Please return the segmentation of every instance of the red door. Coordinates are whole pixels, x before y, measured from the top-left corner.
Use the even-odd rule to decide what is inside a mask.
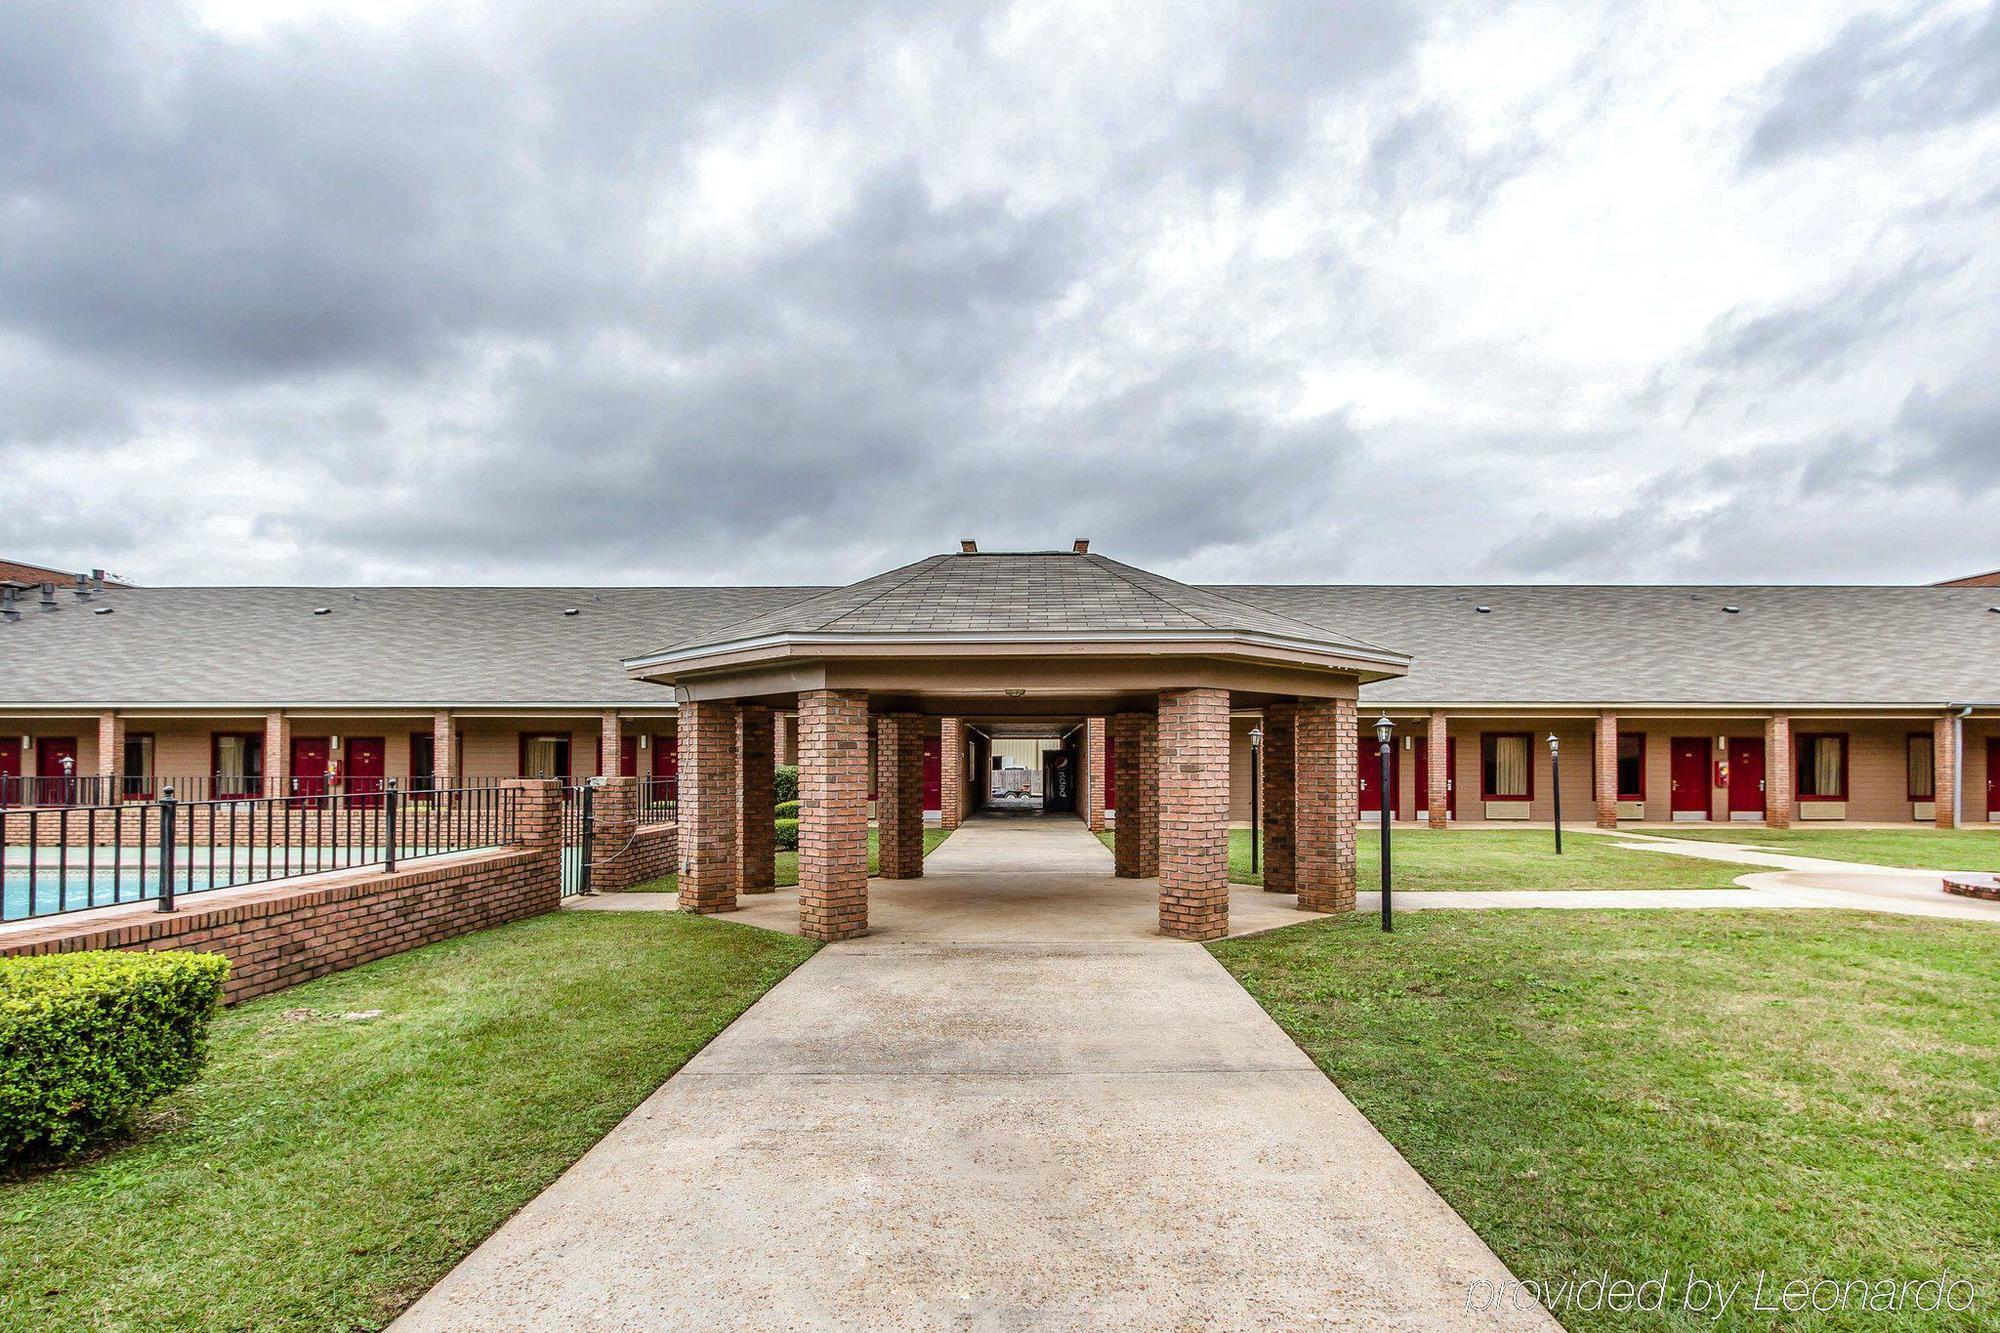
[[[1382,803],[1379,778],[1380,762],[1378,742],[1371,738],[1358,740],[1359,808],[1362,815],[1382,810]],[[1389,782],[1392,788],[1397,784],[1398,762],[1393,744],[1390,753]],[[1392,807],[1391,819],[1395,818]]]
[[[291,743],[290,770],[292,776],[291,794],[303,796],[324,796],[330,789],[330,751],[328,737],[294,737]]]
[[[625,736],[621,738],[619,775],[623,777],[637,777],[637,748],[638,738],[634,736]]]
[[[1428,736],[1414,737],[1413,760],[1415,767],[1413,775],[1415,817],[1424,817],[1430,808],[1429,795],[1429,775]],[[1456,818],[1455,776],[1456,772],[1456,737],[1447,740],[1445,799],[1448,818]]]
[[[941,737],[925,737],[923,753],[924,811],[941,811]]]
[[[354,804],[368,806],[379,804],[386,771],[386,748],[384,739],[379,737],[349,737],[345,742],[345,791],[357,799]]]
[[[22,803],[21,765],[22,753],[18,737],[0,738],[0,806]]]
[[[2000,819],[2000,737],[1990,737],[1987,743],[1986,805],[1989,820]]]
[[[1704,820],[1711,816],[1709,771],[1711,743],[1707,737],[1697,738],[1673,738],[1670,743],[1670,812],[1674,817],[1691,816]]]
[[[652,748],[652,777],[665,782],[664,800],[677,801],[678,769],[678,735],[665,737],[655,736]]]
[[[1765,744],[1763,738],[1735,737],[1728,741],[1728,809],[1731,815],[1750,814],[1761,816],[1765,810]]]
[[[72,737],[42,737],[36,742],[38,788],[37,801],[46,804],[72,804],[77,794],[77,740]]]

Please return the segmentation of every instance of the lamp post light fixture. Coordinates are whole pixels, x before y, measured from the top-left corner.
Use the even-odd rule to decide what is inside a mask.
[[[1392,932],[1391,821],[1394,796],[1390,783],[1394,723],[1384,714],[1377,719],[1375,730],[1378,741],[1378,775],[1380,842],[1380,897],[1381,927],[1384,932]]]
[[[1551,759],[1551,785],[1553,802],[1554,842],[1556,854],[1562,855],[1562,825],[1560,791],[1559,744],[1557,735],[1552,731],[1546,739]]]
[[[1251,750],[1250,777],[1251,827],[1250,872],[1256,875],[1260,870],[1260,847],[1262,834],[1259,787],[1261,764],[1262,727],[1258,725],[1253,727],[1249,734]]]

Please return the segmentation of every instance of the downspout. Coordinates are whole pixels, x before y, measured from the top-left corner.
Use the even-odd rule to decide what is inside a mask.
[[[1967,704],[1957,711],[1953,718],[1953,759],[1952,828],[1956,830],[1964,827],[1962,806],[1963,788],[1963,774],[1965,763],[1964,736],[1964,722],[1973,710],[1973,705]]]

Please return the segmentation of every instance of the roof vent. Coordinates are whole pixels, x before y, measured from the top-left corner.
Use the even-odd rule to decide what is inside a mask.
[[[9,620],[19,620],[20,613],[15,604],[17,589],[11,582],[0,583],[0,617]]]
[[[40,601],[41,609],[46,612],[52,612],[58,610],[54,582],[45,581],[40,583]]]
[[[1083,555],[1089,553],[1089,538],[1074,538],[1072,549],[1074,554]]]
[[[94,609],[93,613],[100,616],[113,613],[115,608],[108,606],[101,606]]]
[[[331,614],[331,608],[324,606],[314,608],[312,612],[313,616],[325,616]]]
[[[94,568],[91,572],[91,580],[94,591],[100,592],[104,590],[105,582],[105,571],[101,568]]]
[[[566,617],[573,617],[579,615],[579,608],[573,607],[563,609],[562,615]]]
[[[1726,604],[1721,609],[1728,614],[1739,614],[1741,610],[1739,606],[1732,604]]]
[[[73,585],[74,596],[79,600],[88,600],[91,591],[87,575],[80,573],[74,576]]]
[[[1487,615],[1492,613],[1492,606],[1481,604],[1474,607],[1477,614]]]
[[[976,541],[973,539],[960,539],[959,548],[961,554],[976,554],[978,550]]]

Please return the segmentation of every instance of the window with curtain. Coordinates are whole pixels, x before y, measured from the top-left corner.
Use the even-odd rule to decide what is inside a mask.
[[[1796,789],[1798,797],[1837,800],[1846,799],[1846,752],[1847,736],[1840,734],[1804,735],[1798,738],[1796,760]]]
[[[1930,801],[1935,799],[1935,770],[1934,737],[1927,733],[1912,733],[1908,739],[1907,766],[1909,799],[1916,801]]]
[[[562,735],[538,735],[525,737],[522,749],[522,776],[530,777],[566,779],[570,777],[570,737]]]
[[[221,797],[262,795],[264,736],[256,733],[222,733],[215,735],[213,749],[215,794]]]
[[[1644,773],[1645,739],[1642,733],[1619,733],[1617,740],[1617,788],[1616,795],[1618,799],[1636,801],[1644,799]]]
[[[1532,739],[1528,733],[1489,734],[1482,736],[1482,775],[1485,797],[1489,799],[1528,798],[1532,795],[1530,762]]]

